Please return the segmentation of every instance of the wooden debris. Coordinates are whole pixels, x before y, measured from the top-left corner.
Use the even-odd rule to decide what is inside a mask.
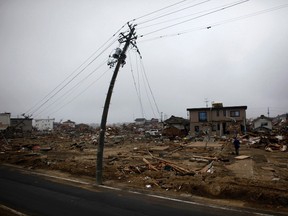
[[[160,158],[153,156],[150,152],[150,154],[152,157],[153,158],[157,160],[162,161],[160,162],[166,165],[168,165],[175,170],[177,172],[178,172],[183,175],[194,175],[195,173],[195,171],[192,171],[184,168],[177,165],[173,162]]]
[[[287,149],[287,145],[283,145],[280,149],[280,151],[285,152]]]
[[[157,147],[150,148],[149,151],[165,151],[169,149],[169,146],[155,146]]]
[[[268,171],[276,172],[275,171],[275,169],[271,167],[261,167],[261,169]]]
[[[156,171],[159,171],[156,167],[151,164],[147,159],[143,158],[143,161],[148,165],[149,169],[152,169]]]
[[[272,148],[267,146],[266,148],[265,146],[265,150],[269,152],[273,152]]]
[[[207,165],[202,168],[199,172],[200,173],[205,173],[210,169],[211,169],[213,165],[213,161],[211,162]]]
[[[194,161],[200,162],[204,162],[209,163],[209,160],[201,158],[197,158],[193,157],[190,159],[188,160],[193,162]]]
[[[235,159],[241,160],[246,159],[251,157],[246,155],[242,155],[240,156],[236,156]]]
[[[192,155],[192,158],[198,159],[202,159],[210,161],[216,161],[219,159],[216,157],[212,157],[200,156]]]
[[[178,151],[183,149],[184,147],[185,146],[181,146],[168,153],[165,155],[170,155]]]

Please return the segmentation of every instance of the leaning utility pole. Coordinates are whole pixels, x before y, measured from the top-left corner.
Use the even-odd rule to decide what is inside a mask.
[[[111,98],[116,79],[120,66],[125,64],[126,52],[130,44],[130,43],[135,46],[132,40],[136,40],[137,36],[135,36],[135,26],[131,26],[128,22],[129,29],[130,27],[130,32],[126,35],[123,34],[125,33],[120,33],[119,43],[125,43],[125,44],[122,51],[120,48],[116,48],[116,53],[112,56],[116,59],[115,60],[114,62],[110,62],[110,67],[112,67],[117,60],[117,62],[109,87],[104,106],[100,128],[100,132],[98,146],[97,150],[96,179],[96,184],[100,185],[101,183],[102,185],[103,162],[103,156],[104,146],[105,136],[107,117]]]

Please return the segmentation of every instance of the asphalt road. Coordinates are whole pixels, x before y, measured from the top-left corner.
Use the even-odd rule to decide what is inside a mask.
[[[54,215],[67,215],[71,216],[78,215],[110,215],[137,215],[158,216],[163,215],[167,216],[184,215],[195,216],[199,215],[203,216],[214,215],[231,215],[235,216],[242,215],[258,215],[255,213],[232,209],[227,209],[194,204],[170,200],[162,199],[145,195],[122,191],[111,190],[91,185],[90,189],[75,185],[70,185],[50,180],[41,176],[25,172],[22,172],[18,169],[6,166],[0,166],[0,204],[4,205],[11,208],[28,215]]]

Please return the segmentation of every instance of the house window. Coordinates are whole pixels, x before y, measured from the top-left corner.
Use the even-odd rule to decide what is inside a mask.
[[[216,110],[216,114],[218,118],[219,116],[219,110]]]
[[[268,122],[263,122],[262,124],[261,122],[261,127],[263,127],[268,126]]]
[[[240,117],[240,111],[230,111],[230,116],[233,117]]]
[[[198,113],[199,121],[200,122],[207,122],[207,112],[200,112]]]
[[[216,131],[217,129],[217,124],[213,124],[212,127],[212,131]]]
[[[226,116],[226,110],[223,110],[223,116]]]

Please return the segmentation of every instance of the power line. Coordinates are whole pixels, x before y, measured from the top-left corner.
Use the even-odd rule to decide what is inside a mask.
[[[68,79],[74,74],[84,65],[88,62],[88,60],[92,58],[98,51],[110,41],[115,34],[109,39],[93,53],[79,66],[69,75],[53,89],[42,99],[29,109],[24,113],[29,113],[31,111],[42,102],[47,98],[57,89]],[[118,31],[120,31],[119,29]]]
[[[159,115],[160,117],[160,112],[154,96],[151,86],[150,86],[148,78],[146,72],[143,62],[143,59],[140,59],[140,64],[142,68],[144,75],[146,81],[150,92],[154,102],[156,108]]]
[[[175,22],[177,20],[193,16],[199,14],[205,13],[205,12],[217,9],[223,7],[230,5],[232,4],[230,3],[228,4],[227,4],[216,7],[210,9],[204,10],[198,12],[194,12],[191,14],[190,14],[183,16],[174,18],[176,17],[171,18],[173,19],[166,20],[156,23],[151,24],[146,26],[140,27],[138,27],[138,29],[142,29],[151,27],[159,25],[164,23],[171,22]]]
[[[178,36],[189,33],[201,30],[205,30],[210,29],[213,27],[214,27],[237,21],[250,18],[256,16],[282,9],[288,7],[288,4],[283,4],[285,5],[280,5],[275,7],[263,10],[248,14],[232,18],[224,20],[210,24],[201,27],[197,27],[185,30],[184,31],[172,34],[162,35],[151,38],[145,40],[139,41],[139,43],[160,39],[167,37],[171,37]]]
[[[194,5],[179,9],[175,11],[170,12],[148,20],[138,23],[138,26],[144,24],[148,22],[154,21],[154,20],[162,18],[166,16],[168,16],[172,14],[180,12],[191,8],[197,6],[208,2],[212,0],[205,0],[205,1],[195,4]]]
[[[224,7],[221,8],[204,14],[188,19],[171,25],[158,29],[142,35],[140,37],[146,36],[163,30],[169,28],[185,23],[202,17],[207,16],[211,14],[216,13],[223,10],[239,5],[249,1],[250,0],[243,0],[245,1],[238,2],[228,6]]]
[[[63,86],[55,92],[52,96],[48,97],[48,99],[47,99],[38,107],[31,113],[32,115],[40,109],[46,104],[54,97],[60,92],[67,86],[77,77],[88,67],[101,55],[111,46],[115,43],[116,40],[117,42],[117,39],[115,40],[108,45],[110,46],[108,46],[99,54],[94,58],[82,69],[74,76]]]
[[[75,90],[79,87],[81,83],[85,81],[87,79],[99,69],[106,63],[106,60],[102,63],[95,69],[91,72],[85,77],[69,89],[63,94],[45,108],[39,112],[38,112],[37,116],[38,116],[53,105],[57,102],[64,97],[68,98],[72,93],[73,95],[74,90]]]
[[[144,111],[142,101],[141,96],[136,84],[134,73],[132,65],[132,61],[130,51],[129,54],[128,52],[129,56],[131,72],[133,80],[133,84],[136,91],[137,97],[139,101],[141,112],[143,118],[144,116]],[[137,71],[139,70],[136,67]]]
[[[182,3],[188,0],[183,0],[181,1],[168,6],[162,8],[149,13],[141,16],[137,18],[133,19],[130,21],[128,22],[133,22],[139,19],[142,19],[143,18],[159,12],[166,9]]]
[[[139,56],[137,52],[135,52],[135,66],[137,73],[137,78],[138,86],[137,88],[136,80],[134,74],[131,56],[129,51],[129,54],[130,64],[133,81],[133,82],[137,95],[141,108],[142,117],[145,117],[145,112],[143,104],[142,96],[141,91],[141,87],[140,83],[143,83],[142,88],[144,87],[144,88],[148,101],[149,104],[154,117],[156,117],[155,110],[154,108],[155,107],[157,110],[158,114],[160,114],[154,95],[147,76],[143,62],[141,61],[142,59],[140,55]],[[139,60],[140,62],[140,71],[139,69],[138,62]],[[152,96],[152,100],[151,102],[151,98]],[[154,107],[153,107],[153,106],[153,102],[154,104]]]
[[[221,25],[232,22],[240,20],[245,19],[256,16],[271,12],[277,10],[282,9],[288,7],[288,4],[283,4],[285,5],[281,5],[271,8],[260,11],[259,11],[245,15],[229,19],[215,23],[211,25],[208,26],[214,26],[212,27],[216,26]]]
[[[44,104],[46,103],[44,102],[43,104],[43,101],[44,101],[54,92],[71,77],[83,66],[98,52],[111,40],[115,37],[115,35],[123,29],[125,25],[124,25],[118,30],[104,43],[93,53],[79,66],[69,75],[53,89],[45,96],[44,97],[44,98],[39,101],[25,112],[26,113],[30,113],[31,111],[31,116],[35,111],[39,110],[39,108],[35,109],[39,104],[41,108],[41,105]],[[100,54],[104,52],[105,50],[100,53]],[[93,62],[95,59],[91,61]],[[88,64],[87,68],[89,66]],[[48,100],[49,102],[49,99]]]
[[[149,83],[146,81],[145,76],[144,70],[142,68],[142,77],[144,85],[145,92],[149,103],[151,109],[154,117],[156,117],[156,115],[154,109],[152,105],[152,103],[150,99],[149,94],[147,89],[147,85],[149,86]],[[145,85],[146,82],[148,84],[146,85]]]
[[[104,72],[94,81],[89,85],[82,91],[77,95],[74,97],[69,101],[63,105],[58,109],[55,111],[49,114],[52,115],[56,113],[72,102],[80,96],[85,92],[98,81],[110,70],[112,69],[110,68],[109,68]]]

